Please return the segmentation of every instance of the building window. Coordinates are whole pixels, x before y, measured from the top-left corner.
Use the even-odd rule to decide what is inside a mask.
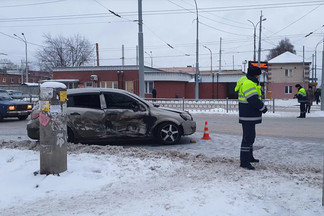
[[[285,76],[288,77],[292,77],[292,69],[285,69]]]
[[[13,83],[14,83],[14,78],[10,78],[10,82]]]
[[[19,78],[18,81],[19,85],[21,82],[21,78]]]
[[[285,86],[285,94],[292,94],[292,86]]]
[[[125,81],[125,90],[130,91],[128,92],[134,93],[134,82],[132,81]]]
[[[100,84],[100,88],[118,88],[118,82],[116,81],[101,81]]]
[[[84,85],[85,88],[89,88],[93,87],[92,82],[85,82]]]
[[[7,78],[3,77],[2,82],[5,83],[6,83],[6,79]]]
[[[145,93],[150,94],[151,93],[154,86],[154,82],[150,81],[151,82],[145,82]]]

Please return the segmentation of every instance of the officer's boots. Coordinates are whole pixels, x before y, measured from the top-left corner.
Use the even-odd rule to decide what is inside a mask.
[[[255,167],[252,166],[250,162],[246,162],[242,161],[240,165],[240,167],[250,170],[255,170]]]

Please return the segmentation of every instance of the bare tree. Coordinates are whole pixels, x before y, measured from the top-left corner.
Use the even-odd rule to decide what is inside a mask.
[[[36,57],[38,60],[40,68],[44,70],[50,70],[55,67],[75,67],[85,65],[90,62],[93,58],[94,50],[94,46],[86,39],[77,34],[72,37],[68,38],[61,36],[54,38],[49,34],[44,34],[45,42],[44,40],[45,46],[41,49],[37,51]]]
[[[296,54],[296,50],[294,50],[294,45],[291,44],[288,38],[284,38],[286,39],[281,40],[278,45],[274,48],[270,50],[269,54],[267,56],[267,60],[273,59],[274,58],[287,51],[288,51],[292,53]]]
[[[14,69],[18,69],[18,65],[15,64],[8,59],[0,59],[0,69],[10,70]]]

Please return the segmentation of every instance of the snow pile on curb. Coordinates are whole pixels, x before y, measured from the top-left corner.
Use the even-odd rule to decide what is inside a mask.
[[[252,216],[275,215],[323,215],[324,210],[321,204],[321,187],[322,177],[321,170],[317,167],[301,167],[290,165],[258,165],[258,171],[249,171],[238,168],[238,161],[232,156],[221,156],[209,157],[205,155],[182,152],[174,150],[152,151],[137,147],[82,145],[68,144],[68,170],[58,176],[54,175],[47,176],[33,174],[39,167],[39,157],[38,146],[36,142],[23,141],[19,142],[0,142],[0,164],[1,170],[0,177],[2,184],[0,184],[0,216],[27,215],[175,215],[246,215]]]

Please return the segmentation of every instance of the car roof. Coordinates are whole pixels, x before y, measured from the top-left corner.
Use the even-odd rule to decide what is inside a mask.
[[[75,89],[69,89],[67,90],[68,94],[74,94],[91,93],[108,92],[114,92],[123,93],[128,93],[126,94],[130,93],[124,90],[111,88],[77,88]]]
[[[17,92],[22,93],[22,91],[16,90],[5,90],[8,92]]]

